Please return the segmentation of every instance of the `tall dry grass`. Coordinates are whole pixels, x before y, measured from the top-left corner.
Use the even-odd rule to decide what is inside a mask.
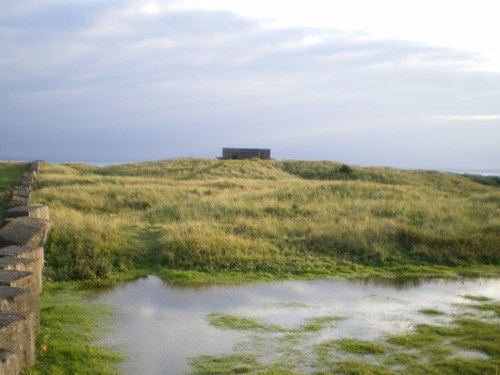
[[[114,271],[147,265],[157,265],[183,269],[257,271],[273,273],[332,273],[341,266],[429,265],[500,264],[500,189],[491,181],[446,173],[349,166],[331,162],[187,159],[175,159],[163,161],[98,167],[82,164],[47,164],[43,166],[34,199],[49,204],[54,220],[47,260],[55,279],[81,279],[105,277]]]

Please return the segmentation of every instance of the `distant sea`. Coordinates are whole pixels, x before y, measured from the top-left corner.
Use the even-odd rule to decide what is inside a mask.
[[[459,174],[469,174],[473,175],[490,176],[495,176],[500,177],[500,170],[498,169],[481,169],[477,170],[469,169],[471,170],[465,169],[442,169],[439,171],[445,172],[449,172]]]

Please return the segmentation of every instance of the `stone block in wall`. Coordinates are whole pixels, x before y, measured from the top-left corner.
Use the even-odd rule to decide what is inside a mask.
[[[40,271],[36,271],[35,266],[35,261],[31,259],[27,258],[5,257],[0,257],[0,270],[8,270],[25,271],[29,272],[33,274],[33,287],[35,292],[40,293],[42,285],[41,284],[41,274],[39,275],[35,272],[42,272]]]
[[[0,248],[0,257],[9,257],[24,258],[28,258],[34,260],[43,260],[43,247],[38,247],[14,246],[8,246]]]
[[[49,210],[47,206],[40,204],[33,204],[29,205],[11,208],[6,210],[3,215],[4,219],[9,219],[21,217],[32,217],[42,219],[47,221],[50,219],[49,214]]]
[[[30,186],[26,185],[20,185],[20,186],[16,188],[14,195],[29,199],[31,198],[31,190]]]
[[[25,335],[25,339],[30,341],[30,347],[34,349],[36,333],[39,329],[40,299],[40,293],[35,288],[33,284],[34,278],[30,272],[10,270],[0,270],[0,303],[1,311],[7,311],[14,312],[24,318],[29,331]],[[27,292],[20,292],[24,290]],[[1,345],[0,347],[5,347]]]
[[[0,311],[15,313],[23,317],[27,320],[27,323],[32,330],[32,334],[28,338],[34,342],[35,342],[36,333],[39,328],[40,302],[40,295],[31,289],[7,287],[5,286],[0,286]]]
[[[0,348],[0,375],[18,375],[20,371],[19,360],[19,356],[14,352],[7,349]]]
[[[33,273],[27,271],[7,270],[0,270],[0,286],[4,286],[16,288],[34,289],[35,285]]]
[[[21,206],[29,205],[30,203],[30,199],[16,195],[11,196],[11,200],[5,204],[5,208],[11,208]]]
[[[43,164],[43,161],[39,160],[35,160],[37,161],[30,162],[29,165],[29,171],[35,174],[35,175],[39,174],[41,164]]]
[[[50,223],[49,221],[31,217],[21,217],[7,223],[4,227],[0,229],[0,246],[18,245],[19,246],[37,247],[44,244],[47,238],[48,232],[50,228]]]
[[[10,270],[27,271],[31,272],[32,268],[33,270],[33,264],[32,266],[33,261],[30,259],[25,258],[7,257],[0,257],[0,270]]]
[[[0,311],[10,312],[14,312],[24,317],[28,316],[34,312],[39,309],[39,297],[32,291],[28,289],[22,288],[15,288],[3,286],[0,286]]]
[[[33,273],[34,280],[33,280],[35,289],[39,292],[41,292],[42,286],[42,274],[43,266],[44,258],[43,260],[44,255],[42,247],[33,248],[17,246],[7,246],[9,247],[0,248],[0,261],[5,257],[9,258],[14,257],[14,258],[27,259],[31,262],[27,264],[32,268],[25,270]]]
[[[6,349],[18,355],[19,360],[19,364],[21,368],[34,362],[35,357],[34,346],[31,338],[33,334],[32,330],[27,319],[15,313],[7,312],[0,312],[0,348]]]
[[[27,172],[23,173],[21,181],[22,183],[22,185],[33,186],[35,182],[35,177],[33,173],[31,172]]]

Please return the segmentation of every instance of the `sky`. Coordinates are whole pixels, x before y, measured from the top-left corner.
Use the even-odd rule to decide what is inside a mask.
[[[500,169],[500,3],[496,0],[455,1],[359,0],[313,0],[292,2],[283,0],[105,0],[0,0],[0,160],[82,161],[96,163],[154,160],[176,157],[220,157],[222,147],[250,147],[271,148],[274,159],[336,160],[351,164],[430,169]]]

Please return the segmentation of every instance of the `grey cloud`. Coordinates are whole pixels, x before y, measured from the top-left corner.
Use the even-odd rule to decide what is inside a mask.
[[[95,3],[71,2],[57,3],[38,9],[33,9],[30,11],[12,15],[6,14],[0,17],[3,27],[19,30],[43,31],[39,37],[44,37],[52,36],[53,33],[62,32],[69,32],[80,29],[90,24],[93,18],[92,13],[103,11],[103,7]]]
[[[497,109],[500,75],[464,70],[479,57],[472,54],[410,42],[386,40],[370,41],[357,34],[310,28],[271,29],[260,23],[227,12],[173,11],[156,15],[135,14],[123,11],[136,2],[53,2],[48,6],[35,6],[9,10],[0,20],[0,47],[9,54],[0,58],[0,111],[5,121],[6,137],[0,140],[0,158],[27,155],[18,145],[23,144],[52,160],[114,161],[184,155],[214,155],[223,145],[271,145],[284,157],[344,158],[361,163],[390,163],[389,156],[397,163],[418,164],[411,146],[416,138],[446,145],[446,132],[431,130],[443,124],[425,122],[436,114],[489,114]],[[463,163],[453,147],[448,145],[452,161],[435,148],[432,155],[421,160],[427,166],[441,167],[445,164]],[[500,161],[500,154],[486,141],[484,148],[479,144],[467,152],[485,163],[494,155]],[[477,140],[500,134],[500,130],[478,130]],[[316,36],[318,43],[306,43]],[[392,142],[382,140],[384,132]]]

